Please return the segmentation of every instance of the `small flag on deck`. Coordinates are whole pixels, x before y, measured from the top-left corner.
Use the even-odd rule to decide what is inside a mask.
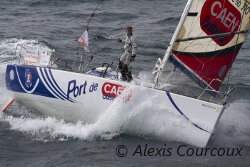
[[[86,52],[89,52],[88,45],[88,31],[87,30],[85,31],[84,32],[78,40],[78,43],[79,45],[82,44],[84,45],[84,48]]]

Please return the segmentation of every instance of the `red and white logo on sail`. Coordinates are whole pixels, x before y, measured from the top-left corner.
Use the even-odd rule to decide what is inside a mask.
[[[219,34],[233,32],[237,32],[239,29],[241,22],[241,14],[238,9],[233,6],[228,0],[207,0],[204,5],[201,12],[200,21],[200,25],[202,30],[208,35]],[[223,46],[227,44],[233,39],[234,35],[234,34],[223,37],[215,37],[211,38],[220,46]]]

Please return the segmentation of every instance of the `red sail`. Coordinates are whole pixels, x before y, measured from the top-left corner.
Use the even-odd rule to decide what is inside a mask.
[[[173,55],[171,58],[172,62],[178,67],[187,69],[185,70],[187,71],[183,70],[196,81],[197,81],[200,86],[205,87],[208,85],[213,89],[217,90],[218,91],[222,83],[231,67],[234,60],[237,55],[239,50],[241,46],[241,44],[236,46],[222,50],[212,52],[198,53],[189,53],[173,51]]]

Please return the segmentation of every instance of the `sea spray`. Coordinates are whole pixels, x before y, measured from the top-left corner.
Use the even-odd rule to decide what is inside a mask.
[[[13,98],[13,96],[11,92],[7,91],[5,84],[5,73],[7,65],[8,64],[12,62],[12,60],[14,60],[13,63],[18,63],[19,55],[17,54],[15,53],[17,48],[17,50],[17,53],[20,52],[20,48],[18,48],[16,47],[19,45],[34,46],[38,46],[46,48],[48,47],[41,43],[40,42],[39,44],[37,40],[26,40],[22,39],[10,38],[11,39],[1,40],[0,43],[0,108],[4,108],[2,107]]]
[[[37,116],[38,117],[25,116],[26,114],[20,117],[8,116],[0,119],[9,123],[11,130],[16,130],[32,136],[36,139],[45,141],[59,139],[68,140],[68,139],[91,140],[102,139],[107,140],[111,139],[115,136],[122,134],[129,134],[158,140],[169,141],[178,141],[193,144],[197,142],[190,137],[184,137],[189,133],[193,133],[198,130],[188,121],[180,115],[170,111],[166,111],[163,100],[159,98],[157,94],[154,96],[147,96],[151,94],[142,96],[142,90],[133,88],[133,86],[128,86],[123,92],[123,93],[114,100],[112,104],[101,113],[97,119],[97,121],[91,124],[87,124],[83,122],[71,123],[67,123],[63,120],[59,120],[53,117],[49,117]],[[128,99],[129,95],[131,99]],[[126,101],[130,100],[130,102]],[[18,109],[16,109],[17,113]]]
[[[249,122],[250,118],[250,112],[249,114],[250,106],[250,101],[242,100],[237,100],[228,105],[225,110],[219,122],[215,131],[214,136],[212,136],[212,143],[223,146],[250,146],[249,139],[250,141],[250,130],[249,132],[250,126]]]

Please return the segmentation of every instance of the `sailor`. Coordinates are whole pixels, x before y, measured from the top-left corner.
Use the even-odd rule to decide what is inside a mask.
[[[121,72],[122,78],[122,80],[130,82],[132,79],[131,68],[130,63],[135,61],[136,54],[137,48],[137,46],[135,42],[135,38],[133,35],[133,30],[131,26],[128,26],[126,29],[126,38],[127,39],[123,40],[119,38],[118,39],[118,43],[124,42],[125,43],[124,48],[125,52],[124,53],[121,57],[119,61],[119,68]]]

